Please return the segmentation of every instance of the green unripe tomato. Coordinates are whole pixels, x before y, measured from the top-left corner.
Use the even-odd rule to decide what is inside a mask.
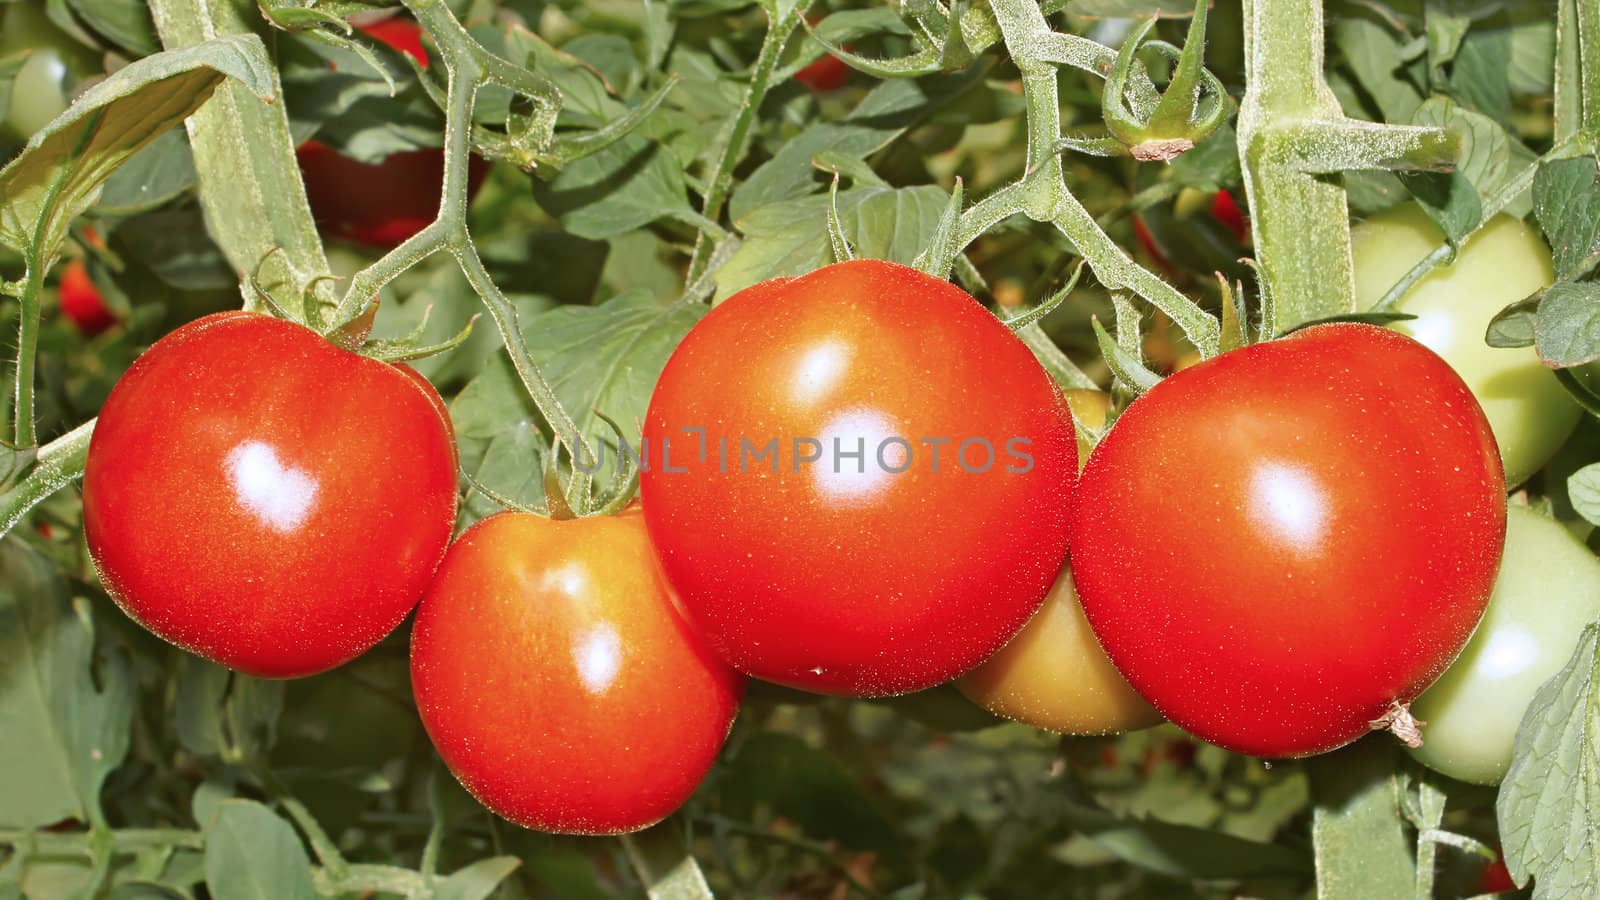
[[[26,50],[31,52],[8,87],[9,103],[1,127],[17,140],[26,140],[64,111],[70,103],[74,87],[87,74],[97,69],[94,53],[50,22],[42,10],[42,4],[36,9],[30,3],[10,3],[0,17],[0,58]]]
[[[1498,784],[1509,766],[1517,729],[1537,689],[1568,662],[1584,625],[1600,614],[1600,560],[1558,522],[1522,506],[1509,508],[1504,556],[1486,614],[1466,648],[1441,678],[1411,705],[1412,714],[1424,722],[1422,747],[1411,752],[1420,762],[1450,777],[1479,784]]]
[[[1499,214],[1462,247],[1455,262],[1432,271],[1409,290],[1395,308],[1418,317],[1393,326],[1437,352],[1462,376],[1484,409],[1501,452],[1508,487],[1515,486],[1542,468],[1575,427],[1581,412],[1551,371],[1541,363],[1534,348],[1496,348],[1486,345],[1485,335],[1490,319],[1504,307],[1553,283],[1551,255],[1534,228],[1510,216]],[[1369,309],[1400,278],[1444,239],[1441,231],[1416,204],[1405,204],[1372,217],[1352,230],[1358,309]]]

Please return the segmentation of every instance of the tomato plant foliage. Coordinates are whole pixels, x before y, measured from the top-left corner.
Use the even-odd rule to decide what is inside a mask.
[[[924,0],[408,0],[395,5],[337,0],[12,0],[0,7],[0,449],[0,897],[993,897],[1462,897],[1511,880],[1537,898],[1600,894],[1595,525],[1600,524],[1600,8],[1590,1]],[[840,458],[825,441],[902,437],[912,459]],[[740,438],[779,452],[739,474]],[[733,473],[712,471],[719,437],[733,439]],[[918,467],[944,437],[946,472]]]

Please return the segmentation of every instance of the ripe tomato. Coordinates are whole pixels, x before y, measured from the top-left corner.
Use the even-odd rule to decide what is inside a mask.
[[[1071,523],[1071,562],[1086,615],[1109,656],[1137,690],[1169,719],[1197,736],[1234,751],[1269,757],[1302,756],[1333,749],[1362,735],[1396,703],[1406,704],[1439,675],[1466,643],[1488,600],[1505,535],[1504,483],[1488,424],[1463,382],[1437,356],[1409,338],[1371,325],[1314,326],[1277,341],[1242,348],[1170,376],[1130,405],[1095,449],[1081,477]]]
[[[1551,255],[1534,228],[1508,215],[1499,215],[1465,243],[1452,266],[1438,268],[1412,287],[1394,308],[1419,317],[1392,326],[1434,350],[1462,376],[1484,409],[1499,445],[1509,485],[1517,485],[1544,466],[1577,424],[1581,411],[1550,370],[1541,363],[1534,348],[1493,348],[1484,341],[1489,322],[1502,308],[1553,283]],[[1352,230],[1358,305],[1362,310],[1371,306],[1405,273],[1443,240],[1443,234],[1416,204],[1407,204],[1376,215]]]
[[[1481,784],[1499,783],[1509,766],[1517,729],[1537,689],[1568,662],[1584,625],[1600,614],[1600,561],[1562,525],[1525,507],[1513,506],[1508,513],[1505,553],[1485,617],[1460,657],[1413,705],[1414,714],[1423,721],[1424,746],[1412,752],[1419,761],[1450,777]]]
[[[826,93],[840,89],[849,83],[852,71],[846,63],[831,55],[825,55],[794,73],[794,79],[807,87],[815,93]],[[821,20],[812,17],[809,22],[814,26]]]
[[[886,261],[856,260],[751,287],[714,308],[686,337],[665,366],[647,412],[643,431],[651,464],[640,480],[646,520],[664,566],[692,618],[733,667],[757,677],[817,692],[867,696],[907,693],[948,681],[994,653],[1038,610],[1066,555],[1066,509],[1076,466],[1075,435],[1061,395],[1023,344],[967,294],[946,282]],[[706,454],[699,452],[697,428],[704,428]]]
[[[1045,603],[1025,628],[999,652],[955,682],[963,694],[990,712],[1053,732],[1081,735],[1099,735],[1149,728],[1161,722],[1163,717],[1130,687],[1100,646],[1086,621],[1069,571],[1063,570]]]
[[[117,322],[107,307],[103,297],[90,278],[85,263],[80,260],[71,260],[64,270],[58,286],[58,292],[61,312],[83,335],[92,336],[102,333]]]
[[[529,828],[560,833],[615,834],[646,828],[680,807],[703,779],[728,735],[744,684],[685,623],[658,568],[639,513],[631,509],[617,516],[554,521],[527,514],[500,514],[477,523],[452,546],[418,611],[412,637],[412,683],[422,720],[443,759],[467,790],[498,815]]]
[[[320,141],[311,138],[296,148],[309,203],[320,230],[336,238],[385,250],[399,245],[430,224],[439,212],[444,174],[443,149],[425,148],[393,153],[377,163],[366,163],[345,156]],[[357,26],[362,32],[413,57],[426,70],[430,62],[421,41],[421,29],[409,19],[392,18]],[[487,163],[474,156],[469,161],[469,195],[476,193],[487,174]]]
[[[399,624],[421,596],[447,545],[454,523],[457,477],[452,428],[437,392],[416,372],[346,352],[302,326],[250,312],[217,313],[183,326],[152,346],[116,384],[102,410],[89,450],[84,483],[84,525],[89,548],[107,591],[130,616],[164,639],[227,667],[262,677],[300,677],[333,668],[361,654]]]

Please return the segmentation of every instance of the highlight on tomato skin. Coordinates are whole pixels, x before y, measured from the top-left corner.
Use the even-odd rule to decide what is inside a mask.
[[[1368,325],[1341,324],[1311,327],[1282,339],[1236,350],[1168,377],[1130,405],[1094,450],[1079,482],[1071,524],[1071,566],[1088,619],[1106,652],[1136,690],[1179,727],[1227,749],[1266,758],[1322,753],[1350,742],[1411,701],[1448,666],[1473,632],[1487,604],[1505,537],[1504,480],[1488,424],[1464,382],[1430,350],[1394,332]]]
[[[417,613],[412,635],[411,664],[413,690],[426,730],[450,770],[470,793],[496,814],[525,827],[565,834],[620,834],[651,826],[680,807],[701,783],[723,746],[743,693],[743,679],[714,655],[682,617],[659,570],[637,508],[615,515],[555,521],[524,513],[501,513],[476,523],[451,547]]]
[[[157,636],[221,665],[259,677],[290,679],[330,670],[360,655],[397,627],[419,600],[450,539],[456,512],[457,463],[453,430],[437,392],[415,372],[345,351],[303,326],[255,313],[225,312],[201,318],[172,332],[147,350],[117,383],[103,407],[90,443],[84,477],[84,533],[95,567],[108,593],[127,614]],[[374,473],[381,473],[382,490],[374,490]]]
[[[855,696],[906,694],[949,681],[1000,649],[1041,605],[1066,556],[1066,513],[1076,467],[1076,438],[1064,400],[1026,346],[972,297],[948,282],[890,262],[860,259],[749,287],[712,309],[674,350],[655,388],[644,423],[644,440],[658,461],[669,446],[674,472],[656,464],[640,475],[644,514],[663,566],[693,621],[722,656],[745,674],[810,691]],[[726,439],[735,463],[723,470],[715,452],[697,458],[690,429],[704,426],[711,449]],[[802,463],[807,440],[828,453],[861,447],[861,458],[823,455]],[[782,457],[743,465],[736,454],[768,445]]]

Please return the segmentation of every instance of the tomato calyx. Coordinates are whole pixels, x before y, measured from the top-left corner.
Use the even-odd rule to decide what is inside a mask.
[[[1409,748],[1416,749],[1423,745],[1422,728],[1426,723],[1415,718],[1411,713],[1407,704],[1394,700],[1389,708],[1379,717],[1370,722],[1373,731],[1388,731]]]
[[[1168,161],[1188,151],[1223,124],[1231,110],[1231,100],[1218,78],[1204,68],[1203,61],[1208,0],[1199,0],[1181,51],[1162,42],[1145,42],[1157,19],[1147,19],[1128,37],[1106,77],[1102,99],[1102,111],[1108,132],[1126,149],[1127,154],[1140,161]],[[1124,93],[1141,51],[1154,51],[1174,64],[1173,74],[1155,109],[1143,120],[1127,104]]]

